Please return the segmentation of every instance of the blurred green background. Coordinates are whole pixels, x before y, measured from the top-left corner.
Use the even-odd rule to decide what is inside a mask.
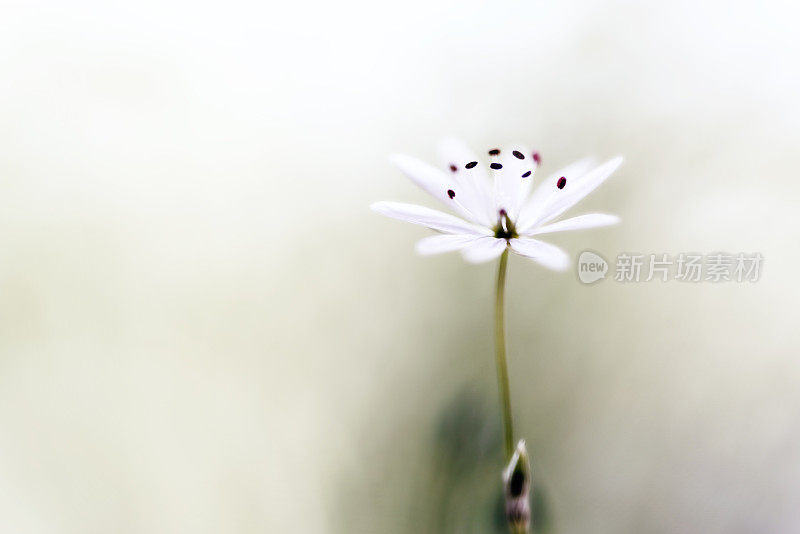
[[[368,3],[7,2],[0,10],[0,531],[32,533],[325,532],[340,533],[501,532],[499,414],[490,329],[495,265],[469,266],[456,255],[418,258],[412,244],[429,232],[372,214],[367,206],[378,199],[431,203],[387,163],[394,151],[434,160],[437,141],[456,134],[478,150],[520,141],[542,152],[544,174],[583,156],[626,156],[624,167],[572,214],[598,209],[622,215],[621,226],[551,237],[573,257],[590,248],[613,260],[618,253],[759,252],[765,257],[761,280],[754,284],[579,283],[574,272],[551,273],[518,256],[511,257],[507,292],[509,361],[517,429],[532,453],[537,530],[549,533],[787,533],[800,531],[800,337],[797,330],[800,127],[797,10],[791,2],[444,2]]]

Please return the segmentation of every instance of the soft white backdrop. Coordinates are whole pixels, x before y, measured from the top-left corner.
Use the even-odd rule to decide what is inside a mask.
[[[800,528],[800,439],[797,313],[798,217],[798,14],[791,2],[430,2],[378,3],[141,2],[117,7],[104,2],[6,2],[0,9],[0,530],[6,532],[412,532],[399,498],[413,486],[401,478],[381,481],[375,462],[411,463],[441,406],[460,383],[478,384],[494,395],[489,313],[494,266],[466,266],[457,256],[418,258],[411,245],[427,232],[373,215],[366,207],[375,199],[425,201],[386,161],[397,150],[432,159],[441,136],[457,134],[480,150],[520,140],[542,151],[546,171],[585,155],[627,157],[619,173],[583,205],[621,214],[620,227],[553,239],[574,255],[588,247],[605,253],[760,252],[766,257],[762,281],[751,285],[614,284],[583,287],[572,273],[554,275],[515,257],[510,265],[509,322],[512,378],[519,428],[530,438],[558,532],[793,532]]]

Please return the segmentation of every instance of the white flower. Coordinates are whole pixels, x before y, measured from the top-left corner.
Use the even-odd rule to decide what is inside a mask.
[[[381,214],[430,228],[440,233],[418,241],[416,250],[425,255],[460,250],[467,261],[476,263],[488,261],[500,256],[507,247],[551,269],[564,270],[569,266],[568,256],[562,249],[533,237],[541,234],[605,226],[620,222],[617,216],[598,213],[587,214],[552,222],[597,187],[622,163],[622,158],[616,157],[590,170],[591,160],[582,160],[564,168],[544,180],[530,193],[539,161],[538,154],[517,146],[489,152],[489,163],[482,162],[460,142],[448,139],[441,145],[440,154],[446,170],[441,170],[408,156],[396,155],[391,158],[392,162],[415,183],[445,204],[460,217],[417,205],[393,202],[377,202],[370,207]]]

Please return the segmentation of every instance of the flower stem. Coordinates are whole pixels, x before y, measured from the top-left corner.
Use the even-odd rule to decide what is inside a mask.
[[[508,373],[506,359],[504,313],[504,302],[505,282],[508,259],[508,248],[501,255],[499,263],[496,290],[495,319],[496,362],[498,377],[498,381],[504,427],[504,448],[506,463],[510,460],[514,452],[513,431]]]

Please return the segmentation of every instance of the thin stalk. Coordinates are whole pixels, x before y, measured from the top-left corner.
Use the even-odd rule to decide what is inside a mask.
[[[496,290],[495,315],[495,323],[496,361],[499,389],[504,427],[504,446],[506,461],[510,460],[514,451],[513,430],[508,373],[506,359],[504,313],[504,300],[505,282],[508,259],[508,248],[501,254],[498,271]]]

